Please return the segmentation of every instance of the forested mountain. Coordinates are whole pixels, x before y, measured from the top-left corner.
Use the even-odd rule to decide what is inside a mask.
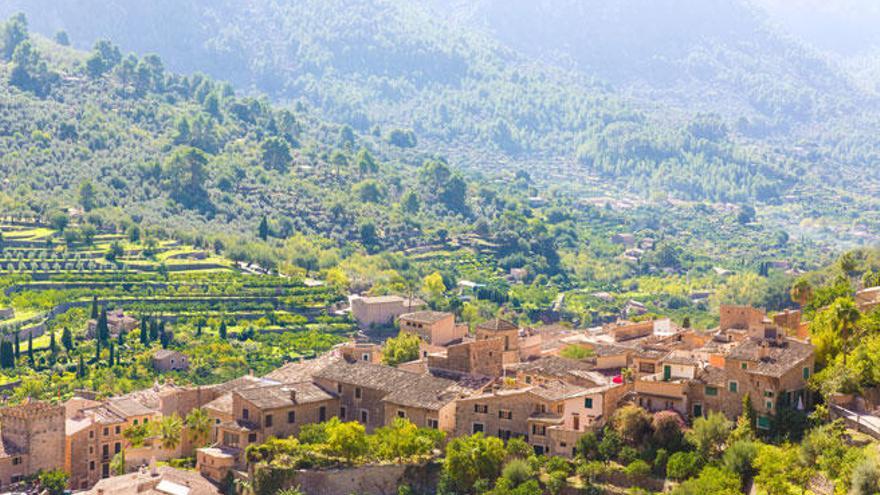
[[[275,2],[271,0],[156,2],[78,0],[65,2],[11,0],[0,7],[0,13],[27,12],[35,29],[48,35],[63,29],[76,47],[89,48],[98,39],[109,38],[126,50],[158,52],[173,70],[201,70],[241,87],[252,88],[283,101],[305,101],[329,118],[387,137],[395,127],[412,128],[423,149],[444,154],[479,171],[491,171],[513,161],[543,173],[554,172],[562,159],[574,174],[595,174],[616,180],[633,191],[665,191],[682,198],[728,201],[776,200],[807,174],[784,153],[780,156],[741,142],[741,136],[764,136],[795,123],[836,115],[855,108],[846,81],[794,43],[787,43],[768,31],[737,1],[690,2],[686,5],[586,2],[560,2],[563,8],[553,14],[540,2],[437,2],[433,5],[392,0]],[[501,24],[483,30],[481,19],[500,23],[535,37],[526,47],[511,42]],[[731,22],[728,33],[712,34],[713,19],[723,18]],[[692,112],[694,108],[716,111],[733,109],[719,117]],[[569,64],[561,63],[567,50],[584,56]],[[680,39],[666,38],[669,31],[688,26]],[[672,95],[660,102],[644,102],[645,95]],[[648,92],[638,93],[633,87],[650,85]],[[684,94],[683,110],[664,105],[680,103]]]
[[[358,242],[369,250],[415,246],[442,225],[460,225],[473,204],[467,202],[468,183],[441,161],[424,161],[414,153],[370,135],[358,135],[349,127],[328,123],[300,108],[280,109],[259,98],[237,96],[231,86],[200,74],[182,76],[166,70],[159,56],[122,55],[115,45],[103,41],[87,54],[27,33],[26,19],[19,15],[0,27],[4,34],[0,80],[0,169],[3,179],[0,195],[3,212],[48,216],[78,204],[90,214],[111,223],[124,218],[205,238],[243,233],[252,238],[265,218],[272,236],[285,238],[295,233],[316,234],[339,243]]]

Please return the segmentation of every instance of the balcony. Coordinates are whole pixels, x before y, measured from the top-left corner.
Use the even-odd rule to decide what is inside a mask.
[[[673,377],[666,379],[662,373],[655,373],[655,374],[643,376],[636,380],[634,385],[634,389],[637,394],[641,394],[662,397],[667,397],[675,399],[682,399],[687,396],[688,378]]]

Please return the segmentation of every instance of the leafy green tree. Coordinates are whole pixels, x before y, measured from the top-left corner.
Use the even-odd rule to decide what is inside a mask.
[[[98,78],[113,69],[122,59],[121,53],[117,47],[107,40],[100,40],[95,43],[92,53],[86,61],[86,71],[89,76],[93,78]]]
[[[616,411],[612,421],[617,432],[624,441],[631,445],[640,445],[652,434],[652,416],[644,409],[634,405],[626,405]]]
[[[292,159],[289,145],[286,140],[279,137],[269,137],[261,143],[261,155],[264,166],[269,169],[276,170],[280,172],[286,172]]]
[[[9,74],[9,83],[24,91],[29,91],[39,96],[45,96],[54,82],[58,79],[58,75],[50,71],[45,60],[43,60],[36,48],[32,45],[30,40],[25,40],[16,47],[12,57],[12,68]]]
[[[683,480],[696,475],[700,471],[701,461],[699,455],[695,452],[676,452],[670,456],[666,466],[666,471],[667,477],[676,480]]]
[[[763,444],[753,462],[757,474],[753,480],[760,491],[769,495],[788,495],[795,490],[803,494],[814,472],[809,466],[804,466],[800,461],[797,449],[788,445],[776,446]]]
[[[842,340],[842,347],[841,352],[843,359],[843,364],[846,368],[847,358],[851,345],[851,339],[861,317],[861,315],[851,298],[838,298],[832,305],[830,309],[833,318],[832,323],[837,330]]]
[[[18,13],[5,22],[0,30],[0,52],[3,60],[7,61],[11,60],[15,51],[19,45],[28,39],[28,25],[27,20],[24,14]]]
[[[722,413],[712,411],[705,417],[697,418],[693,423],[692,430],[688,432],[686,436],[688,440],[704,458],[709,459],[718,457],[724,449],[725,444],[732,429],[733,425]]]
[[[727,470],[738,475],[743,480],[747,479],[754,474],[753,462],[758,453],[759,448],[759,444],[751,440],[738,440],[730,445],[725,451],[722,458],[722,466]]]
[[[413,361],[419,358],[419,348],[421,341],[420,337],[412,333],[406,332],[400,332],[397,337],[387,339],[384,346],[382,358],[384,363],[390,366],[396,366],[401,363]]]
[[[872,495],[880,492],[880,467],[875,459],[866,456],[854,469],[851,478],[850,495]]]
[[[96,192],[93,183],[87,179],[80,185],[79,192],[79,203],[86,212],[90,211],[96,206]]]
[[[62,46],[70,46],[70,42],[69,37],[66,31],[62,30],[56,32],[53,38],[56,43]]]
[[[443,461],[443,468],[442,475],[444,484],[455,493],[465,494],[471,493],[478,480],[493,480],[499,477],[506,454],[503,443],[500,439],[493,437],[486,437],[479,433],[474,435],[455,438],[446,446],[446,455]]]
[[[357,422],[343,422],[331,424],[327,426],[327,446],[329,451],[333,454],[344,458],[350,464],[367,453],[368,447],[364,426]]]
[[[203,210],[209,207],[208,194],[204,187],[207,176],[205,169],[208,162],[208,156],[199,149],[188,146],[183,146],[175,148],[164,164],[163,175],[167,181],[171,198],[186,207]]]
[[[116,476],[121,476],[125,474],[125,449],[119,451],[121,452],[116,453],[113,457],[110,464],[110,469],[112,473]]]
[[[421,207],[421,201],[419,197],[415,192],[411,191],[407,191],[401,199],[401,204],[404,212],[411,214],[415,214],[418,213]]]
[[[740,479],[733,472],[713,466],[707,466],[700,473],[698,477],[686,481],[677,487],[672,491],[672,495],[737,495],[741,493],[740,484]]]
[[[425,277],[422,282],[422,291],[431,301],[436,301],[443,297],[447,289],[444,283],[442,275],[438,272],[433,272]]]
[[[610,427],[606,427],[601,440],[598,446],[598,451],[601,459],[607,461],[614,459],[620,452],[622,445],[622,441],[616,430]]]
[[[38,479],[41,487],[50,495],[61,495],[65,493],[69,477],[68,474],[61,469],[55,469],[39,472]]]

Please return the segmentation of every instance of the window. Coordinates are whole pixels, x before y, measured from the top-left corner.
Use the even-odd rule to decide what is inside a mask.
[[[326,419],[326,406],[320,406],[318,411],[319,413],[319,422],[324,422]]]
[[[360,421],[363,423],[367,423],[369,419],[369,414],[367,410],[363,409],[361,410],[360,411]]]
[[[149,422],[149,419],[148,418],[144,418],[143,421],[144,425],[145,424]]]
[[[94,448],[93,446],[89,446],[89,455],[95,454],[94,453]]]
[[[223,445],[230,447],[237,447],[239,444],[239,435],[229,432],[223,432]]]
[[[106,458],[109,457],[109,446],[108,444],[104,444],[102,447],[102,457]]]
[[[12,463],[13,465],[17,465],[21,464],[21,457],[14,457]]]
[[[706,397],[707,396],[717,396],[718,394],[718,388],[713,386],[706,386],[704,392]]]
[[[528,374],[525,378],[526,385],[527,384],[531,384],[532,382],[532,377],[529,375]]]
[[[289,423],[295,423],[295,415],[296,417],[295,411],[289,411],[287,417],[288,424]]]
[[[96,470],[95,469],[95,463],[94,461],[90,461],[89,465],[89,469],[92,471]]]
[[[484,425],[481,423],[473,423],[472,426],[472,433],[475,434],[477,433],[484,432]]]
[[[474,412],[483,414],[488,413],[488,405],[482,404],[475,404],[474,407]]]
[[[546,426],[542,425],[537,425],[533,424],[532,427],[532,434],[535,435],[540,436],[544,436],[546,433]]]
[[[757,419],[757,426],[759,429],[768,430],[770,429],[770,419],[768,416],[760,415]]]
[[[730,381],[729,384],[729,391],[733,393],[737,393],[738,391],[738,382],[734,381]]]
[[[748,364],[746,362],[742,362],[741,365],[741,369],[746,370],[748,369]]]
[[[362,391],[360,387],[356,387],[355,390],[355,398],[357,399],[361,399],[362,395]]]
[[[771,390],[765,390],[764,393],[764,397],[767,398],[771,398],[774,396],[774,392]]]
[[[271,415],[266,415],[264,421],[265,427],[271,427],[273,424],[273,416]]]
[[[104,427],[103,432],[103,436],[108,436],[109,434],[109,429],[108,427]]]
[[[400,418],[406,418],[406,414],[405,411],[401,410],[398,410],[397,413],[397,417]]]
[[[365,361],[369,361],[369,354],[365,354],[367,353],[363,354],[362,355],[362,360]]]
[[[340,409],[340,414],[339,412],[340,419],[345,419],[347,411],[345,406],[341,406]]]
[[[342,393],[342,390],[343,388],[341,383],[338,383],[337,386],[337,393],[340,394]]]
[[[437,419],[429,418],[427,421],[427,426],[430,428],[434,429],[438,429],[439,427],[439,423]]]
[[[133,425],[137,426],[138,424],[138,419],[134,419],[133,421]]]
[[[255,433],[250,433],[248,436],[248,442],[251,443],[255,443],[257,440],[257,434]]]
[[[121,433],[121,426],[117,425],[115,428],[115,434],[117,434],[117,435]]]
[[[591,398],[585,398],[584,401],[584,408],[588,409],[592,409],[593,407],[593,399]]]
[[[96,432],[92,431],[89,431],[89,437],[90,439],[94,438],[94,433]]]
[[[512,411],[508,410],[499,410],[499,412],[498,417],[502,419],[512,420]]]
[[[245,407],[242,411],[242,416],[245,420],[249,419],[249,410],[246,408]]]
[[[116,442],[114,445],[114,453],[117,454],[121,451],[121,444],[120,442]]]
[[[805,380],[810,378],[810,368],[808,367],[804,367],[803,370],[803,377]]]
[[[771,401],[766,401],[766,407],[768,410],[772,410],[773,406],[773,402]]]
[[[511,436],[511,431],[509,430],[499,429],[497,434],[498,438],[499,438],[503,440],[509,440]]]
[[[640,362],[639,367],[639,372],[641,373],[652,374],[656,372],[655,364],[654,363],[644,362]]]

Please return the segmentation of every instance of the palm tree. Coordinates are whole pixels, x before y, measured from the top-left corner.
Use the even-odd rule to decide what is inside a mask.
[[[790,296],[793,302],[798,303],[803,308],[811,298],[813,290],[812,286],[808,280],[804,278],[799,278],[793,284],[790,291]]]
[[[852,334],[861,315],[852,299],[848,298],[838,298],[831,306],[833,324],[836,327],[843,342],[842,348],[843,358],[843,364],[846,368],[847,353],[849,348],[849,344]]]
[[[211,419],[204,410],[198,408],[193,410],[186,416],[186,425],[188,429],[191,441],[198,446],[202,446],[207,443],[212,426]]]
[[[181,441],[181,436],[183,425],[183,420],[175,413],[170,416],[165,416],[157,423],[156,434],[159,438],[160,444],[164,450],[173,450],[177,448]]]

